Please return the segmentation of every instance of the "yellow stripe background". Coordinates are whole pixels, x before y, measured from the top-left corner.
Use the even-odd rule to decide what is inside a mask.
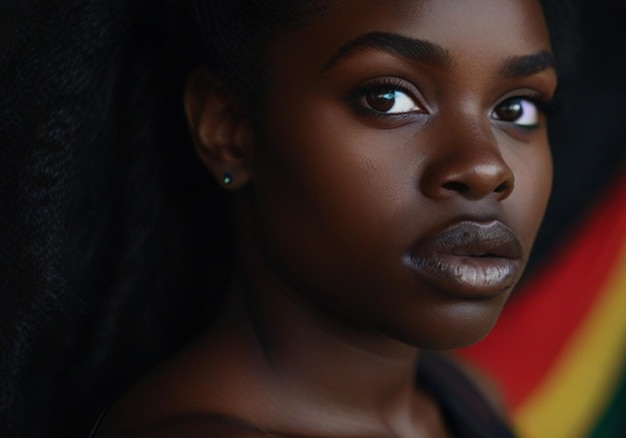
[[[601,294],[586,318],[577,330],[551,370],[546,375],[541,383],[514,413],[514,422],[522,438],[569,438],[584,437],[597,419],[605,404],[611,396],[622,373],[623,362],[626,352],[626,238],[621,251]],[[565,309],[567,304],[566,300],[563,304]]]

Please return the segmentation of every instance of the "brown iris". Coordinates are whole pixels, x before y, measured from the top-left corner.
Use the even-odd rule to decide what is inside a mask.
[[[396,98],[396,90],[382,90],[373,90],[367,93],[365,97],[368,105],[373,109],[380,112],[387,112],[392,109],[395,104]]]
[[[494,109],[494,113],[497,119],[502,121],[513,122],[519,120],[524,114],[522,99],[518,98],[513,98],[507,100],[500,104]]]

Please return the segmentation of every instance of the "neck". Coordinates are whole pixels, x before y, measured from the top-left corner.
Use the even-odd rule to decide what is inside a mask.
[[[244,360],[259,365],[265,391],[271,392],[291,407],[300,406],[305,414],[315,412],[345,420],[347,429],[353,423],[379,421],[383,423],[395,422],[399,418],[408,417],[415,401],[414,376],[418,353],[416,349],[373,330],[349,323],[323,306],[305,298],[256,261],[253,265],[244,259],[242,273],[234,277],[241,279],[232,289],[221,319],[243,344]]]
[[[402,435],[415,436],[415,420],[427,425],[439,421],[432,400],[415,388],[415,370],[418,358],[418,350],[383,333],[366,316],[360,321],[351,320],[347,315],[359,312],[342,312],[315,299],[315,292],[295,285],[270,264],[248,219],[253,216],[249,211],[240,211],[237,217],[240,242],[233,278],[235,279],[220,317],[211,331],[216,363],[225,364],[226,368],[220,372],[224,399],[230,399],[233,387],[239,387],[246,395],[247,402],[243,419],[262,428],[296,434],[323,435],[376,435],[393,436],[402,430],[411,432]],[[229,360],[225,360],[224,348],[228,349]]]

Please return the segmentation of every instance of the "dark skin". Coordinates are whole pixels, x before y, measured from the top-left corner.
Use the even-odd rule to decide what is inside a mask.
[[[255,124],[238,95],[220,86],[220,81],[207,72],[195,72],[186,89],[186,110],[200,157],[219,182],[228,171],[234,180],[224,188],[233,191],[239,240],[233,284],[221,314],[210,330],[141,382],[111,409],[98,436],[265,436],[350,437],[449,437],[435,402],[415,383],[414,372],[419,360],[419,348],[452,348],[476,342],[491,328],[522,271],[545,209],[551,184],[551,161],[541,103],[550,99],[556,87],[548,35],[538,2],[513,0],[435,1],[396,0],[392,2],[341,0],[332,13],[277,40],[270,49],[271,89],[263,124]],[[437,275],[421,262],[434,259],[438,261]]]

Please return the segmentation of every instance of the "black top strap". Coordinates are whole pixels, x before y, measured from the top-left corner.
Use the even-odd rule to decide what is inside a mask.
[[[463,372],[449,360],[439,354],[422,350],[417,373],[417,384],[435,399],[440,408],[447,426],[454,436],[460,438],[514,438],[515,434],[487,401],[485,397]]]

